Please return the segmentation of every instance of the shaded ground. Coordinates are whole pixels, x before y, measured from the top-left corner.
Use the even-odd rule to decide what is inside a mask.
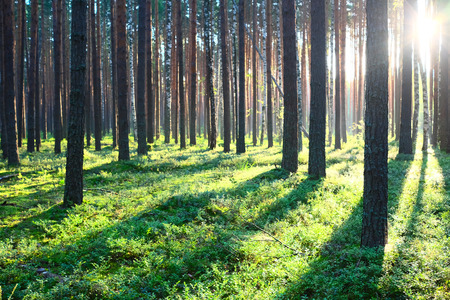
[[[448,299],[450,295],[449,239],[450,221],[448,189],[450,162],[447,154],[430,151],[425,157],[419,152],[413,157],[397,157],[396,143],[391,143],[389,167],[389,243],[384,253],[359,249],[362,208],[363,147],[361,141],[351,140],[341,151],[327,149],[327,178],[319,181],[307,179],[307,151],[299,154],[300,168],[297,174],[289,174],[280,169],[281,148],[249,147],[245,156],[206,150],[206,141],[201,141],[199,146],[180,151],[177,146],[156,145],[147,157],[138,157],[133,152],[131,162],[117,162],[117,151],[106,148],[100,152],[85,150],[85,204],[69,209],[61,208],[64,183],[64,155],[53,157],[51,143],[44,143],[42,152],[29,155],[21,151],[22,167],[7,170],[3,161],[1,174],[21,173],[18,177],[0,183],[0,198],[12,205],[0,206],[0,283],[4,298],[19,299],[156,299],[237,298],[260,299],[288,298],[295,299],[359,299],[363,298],[418,299]],[[48,273],[36,272],[43,267]]]

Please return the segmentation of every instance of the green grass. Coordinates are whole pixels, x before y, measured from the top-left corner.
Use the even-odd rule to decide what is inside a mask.
[[[45,142],[40,153],[28,154],[21,148],[21,167],[8,169],[4,161],[0,162],[0,177],[18,172],[20,176],[0,182],[0,208],[0,286],[3,299],[51,299],[329,299],[450,299],[450,214],[449,209],[450,159],[448,155],[431,149],[424,156],[419,150],[415,156],[397,156],[398,149],[395,141],[390,143],[389,168],[389,243],[384,252],[359,249],[362,211],[363,171],[363,142],[353,138],[339,151],[327,147],[327,179],[313,181],[307,177],[307,150],[299,155],[300,166],[297,174],[289,174],[279,169],[282,148],[248,147],[245,155],[225,154],[219,149],[212,151],[206,149],[206,141],[200,140],[199,145],[181,151],[177,145],[163,145],[160,140],[146,156],[138,157],[134,151],[130,162],[117,162],[118,152],[111,149],[111,139],[105,138],[102,152],[85,149],[85,196],[83,205],[68,209],[62,208],[65,174],[65,154],[54,156],[52,141]],[[44,276],[37,273],[37,268],[46,268],[52,275]],[[133,142],[130,149],[137,149]]]

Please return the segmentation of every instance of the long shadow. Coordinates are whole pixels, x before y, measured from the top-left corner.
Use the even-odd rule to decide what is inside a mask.
[[[218,264],[233,273],[243,255],[238,251],[233,238],[233,230],[221,225],[228,224],[233,217],[211,205],[211,200],[223,196],[235,195],[241,197],[247,192],[255,192],[262,183],[268,183],[286,178],[287,174],[281,170],[272,170],[263,173],[230,189],[224,189],[214,192],[173,196],[162,203],[143,210],[123,220],[117,220],[110,225],[97,227],[61,239],[61,244],[43,243],[39,255],[25,255],[19,259],[25,267],[21,272],[28,283],[38,279],[37,268],[45,268],[55,275],[55,279],[43,282],[44,290],[61,288],[60,298],[76,297],[83,294],[91,298],[116,298],[127,297],[130,290],[139,291],[140,297],[155,297],[159,299],[166,297],[172,289],[183,290],[184,284],[188,284],[206,276],[213,266]],[[45,226],[39,226],[41,221],[63,223],[66,217],[75,218],[78,223],[71,226],[84,226],[84,220],[71,213],[73,209],[61,210],[57,205],[48,211],[21,222],[9,230],[0,231],[0,235],[15,235],[24,231],[23,238],[40,237],[51,240],[64,233],[45,230]],[[90,283],[88,274],[128,274],[129,279],[117,282],[117,286],[105,286]],[[10,294],[17,279],[10,278],[1,283],[6,294]],[[19,298],[25,295],[27,286],[23,286],[16,291],[15,296]],[[8,268],[22,268],[19,264]],[[95,206],[95,201],[87,205]]]
[[[362,197],[350,215],[339,227],[335,229],[328,242],[324,243],[318,252],[308,264],[308,270],[289,286],[283,294],[277,295],[283,299],[362,299],[381,298],[382,292],[378,288],[377,284],[381,276],[384,257],[384,252],[379,249],[360,249],[360,242],[362,223]],[[389,202],[390,212],[398,206],[398,196],[397,192],[402,190],[405,183],[407,173],[413,160],[407,160],[390,160],[389,165],[390,178],[389,183]]]

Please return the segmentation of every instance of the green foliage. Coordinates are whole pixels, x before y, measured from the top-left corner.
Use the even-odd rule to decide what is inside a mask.
[[[137,156],[134,151],[130,162],[117,162],[117,150],[106,147],[100,152],[85,149],[85,195],[84,204],[68,209],[62,207],[65,171],[65,155],[52,155],[52,142],[44,142],[41,153],[28,154],[21,150],[21,167],[11,169],[0,161],[0,175],[19,174],[13,178],[0,182],[0,198],[4,203],[0,210],[0,289],[4,299],[102,299],[219,299],[224,298],[273,299],[446,299],[450,297],[449,239],[450,231],[450,204],[449,200],[450,160],[447,155],[440,152],[397,157],[397,143],[391,142],[389,160],[389,243],[384,251],[359,248],[362,213],[363,169],[363,145],[360,138],[350,138],[341,151],[327,148],[327,179],[313,180],[307,177],[307,150],[299,154],[299,173],[291,174],[280,169],[281,149],[249,146],[245,155],[225,154],[220,150],[207,150],[207,141],[199,140],[200,145],[180,151],[176,145],[155,144],[147,156]],[[45,268],[48,273],[37,272],[38,268]]]

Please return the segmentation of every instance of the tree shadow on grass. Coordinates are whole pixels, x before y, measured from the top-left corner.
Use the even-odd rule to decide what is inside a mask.
[[[283,294],[277,296],[283,299],[361,299],[380,298],[382,294],[378,287],[378,283],[383,271],[384,251],[377,249],[360,248],[360,242],[362,222],[362,196],[350,215],[339,227],[335,229],[329,240],[323,244],[317,255],[308,262],[308,270],[292,283]],[[405,183],[406,175],[412,162],[411,160],[402,161],[392,160],[389,163],[389,173],[394,170],[395,178],[391,175],[389,181],[389,208],[394,208],[398,206],[398,196],[397,191],[401,191]]]
[[[161,203],[136,212],[124,219],[100,221],[103,215],[101,203],[97,208],[95,199],[73,209],[61,210],[56,206],[39,215],[23,221],[15,226],[15,230],[29,229],[23,231],[22,238],[34,239],[29,230],[37,230],[38,240],[57,241],[48,243],[44,241],[36,253],[28,253],[19,259],[27,268],[19,271],[25,275],[16,278],[10,277],[1,282],[6,294],[10,294],[16,283],[21,283],[15,293],[16,298],[23,297],[28,291],[38,291],[50,297],[57,293],[59,298],[84,295],[90,298],[118,298],[149,297],[164,298],[175,290],[182,291],[185,285],[200,280],[213,280],[211,273],[212,265],[219,265],[232,273],[243,258],[233,238],[234,227],[224,226],[230,222],[230,216],[212,203],[212,199],[232,195],[243,197],[242,191],[256,191],[259,187],[259,183],[267,183],[284,178],[286,174],[277,170],[271,170],[229,189],[197,194],[193,193],[173,196]],[[41,279],[36,272],[37,268],[45,268],[57,276],[43,281],[39,288],[37,279]],[[17,260],[14,264],[8,265],[8,274],[14,273],[21,268]],[[73,229],[78,227],[83,228],[88,219],[91,227],[85,230]],[[64,233],[62,227],[67,227],[70,232]]]

